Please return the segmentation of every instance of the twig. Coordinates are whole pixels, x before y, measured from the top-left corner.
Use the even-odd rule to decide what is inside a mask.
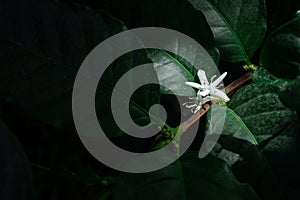
[[[247,73],[233,82],[225,88],[226,93],[228,93],[228,94],[235,90],[241,86],[248,81],[251,80],[252,76],[253,73],[251,72],[249,72]]]
[[[181,128],[182,133],[186,132],[191,125],[193,124],[200,118],[209,110],[210,106],[209,102],[208,104],[207,102],[200,110],[200,111],[194,114],[184,122],[182,123]]]

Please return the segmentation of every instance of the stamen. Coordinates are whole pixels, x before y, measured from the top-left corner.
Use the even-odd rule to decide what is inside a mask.
[[[213,75],[210,80],[210,84],[212,84],[212,83],[215,79],[217,76],[218,75]]]
[[[197,106],[194,111],[191,111],[195,114],[196,113],[200,110],[202,106]]]

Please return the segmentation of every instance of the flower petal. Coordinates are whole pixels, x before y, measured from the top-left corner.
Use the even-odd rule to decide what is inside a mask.
[[[198,89],[202,89],[204,87],[199,84],[194,82],[185,82],[185,84],[191,87]]]
[[[217,96],[216,97],[224,99],[225,101],[229,101],[230,100],[228,96],[227,97],[226,93],[221,90],[217,89],[213,89],[215,90],[211,91],[211,95],[213,96]]]
[[[199,94],[204,97],[205,96],[206,96],[211,92],[209,91],[211,90],[205,89],[201,91],[199,90],[197,94]]]
[[[208,102],[214,99],[212,96],[208,96],[204,98],[202,102],[203,105]]]
[[[209,84],[207,79],[205,71],[201,70],[198,70],[197,74],[200,81],[202,85],[208,85]]]
[[[210,86],[216,88],[223,80],[225,78],[227,74],[227,72],[224,72],[223,74],[214,81],[212,82]]]

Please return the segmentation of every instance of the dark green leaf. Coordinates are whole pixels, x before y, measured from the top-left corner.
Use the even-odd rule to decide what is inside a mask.
[[[19,109],[19,112],[26,112],[26,116],[32,116],[44,122],[57,126],[61,126],[66,123],[70,123],[72,119],[71,98],[71,94],[76,71],[72,68],[51,61],[44,57],[24,49],[21,45],[5,40],[0,39],[0,54],[1,58],[0,85],[0,94],[6,101]]]
[[[240,116],[247,126],[255,136],[259,143],[267,142],[268,141],[282,132],[292,123],[298,118],[295,111],[288,108],[282,103],[279,97],[279,90],[287,83],[279,79],[276,79],[265,70],[263,69],[259,69],[253,75],[255,82],[251,84],[244,87],[237,91],[231,99],[229,106]]]
[[[207,120],[208,118],[207,128],[206,130],[207,134],[217,134],[212,132],[212,126],[213,127],[223,119],[224,123],[220,132],[221,134],[230,135],[237,138],[241,139],[246,140],[253,144],[257,144],[257,143],[254,137],[250,131],[241,119],[234,111],[227,107],[223,107],[217,104],[213,104],[211,108],[208,113]],[[218,113],[223,113],[223,116],[222,114]],[[224,117],[224,119],[221,118]]]
[[[122,1],[116,0],[110,0],[111,6],[110,13],[122,20],[129,28],[146,27],[162,27],[167,28],[178,31],[187,35],[195,40],[205,48],[211,55],[216,63],[218,63],[219,57],[219,53],[215,46],[215,45],[212,33],[205,19],[204,15],[200,12],[195,11],[193,7],[186,1],[176,0],[163,0],[165,1],[157,0],[126,0]],[[116,9],[121,8],[123,9]]]
[[[33,179],[31,170],[30,165],[24,152],[18,140],[0,119],[0,122],[0,173],[1,177],[0,182],[1,187],[0,192],[0,198],[3,200],[19,199],[26,200],[30,200],[34,199],[34,194]]]
[[[266,0],[267,8],[268,8],[269,28],[271,28],[273,29],[285,23],[290,20],[297,11],[298,10],[300,9],[300,1],[296,0]]]
[[[189,86],[185,85],[185,82],[199,82],[196,75],[198,70],[201,69],[205,71],[209,80],[213,75],[217,74],[218,70],[213,60],[210,56],[205,50],[193,49],[188,49],[189,45],[184,43],[180,41],[171,41],[170,44],[174,46],[174,51],[184,55],[188,58],[194,62],[192,63],[188,62],[179,56],[172,53],[161,50],[148,50],[148,56],[153,60],[155,70],[156,70],[161,87],[161,94],[173,94],[181,96],[195,96],[196,94],[195,90]],[[170,89],[165,88],[166,85]]]
[[[264,37],[266,30],[266,10],[264,0],[233,0],[229,1],[221,0],[188,0],[195,8],[195,9],[203,12],[213,32],[217,46],[220,50],[222,59],[231,62],[246,61],[249,65],[250,61],[250,58],[260,45]]]
[[[0,95],[7,102],[26,115],[57,127],[72,123],[72,92],[74,80],[79,66],[90,50],[108,37],[125,30],[124,24],[104,12],[95,12],[79,5],[69,4],[62,4],[49,1],[44,4],[36,4],[28,6],[28,10],[24,10],[24,16],[8,13],[15,7],[11,1],[5,4],[6,10],[2,13],[5,17],[8,23],[0,22],[3,28],[0,32],[3,37],[18,41],[20,44],[0,38],[0,55],[1,59],[0,82]],[[100,81],[98,92],[96,99],[96,105],[99,117],[106,126],[107,133],[114,136],[124,134],[121,130],[117,128],[112,117],[110,106],[110,97],[112,89],[122,75],[137,65],[150,62],[144,51],[127,54],[119,58],[108,68]],[[154,104],[159,103],[159,86],[147,85],[135,93],[131,98],[130,109],[133,119],[141,124],[145,124],[149,123],[148,109]],[[24,36],[16,30],[32,26],[37,23],[36,29],[31,29],[25,34],[37,35],[38,40],[34,40],[30,37]],[[145,72],[145,78],[153,77],[158,77],[153,69]],[[15,19],[16,28],[12,30],[10,26]],[[130,41],[124,40],[124,44],[131,46]],[[133,80],[128,80],[126,84],[131,85]],[[109,49],[113,54],[114,47],[110,46]],[[128,99],[131,97],[122,97],[120,94],[120,99]],[[31,18],[32,13],[36,13],[35,17]],[[53,35],[48,32],[53,30]]]
[[[268,161],[260,150],[258,145],[255,145],[245,140],[233,137],[226,135],[222,135],[219,140],[219,143],[227,150],[231,151],[240,155],[242,159],[239,159],[233,164],[232,169],[233,172],[236,176],[239,181],[247,183],[251,185],[257,193],[261,199],[272,199],[281,200],[286,198],[277,179],[269,165]]]
[[[300,76],[298,76],[294,81],[290,83],[280,91],[279,95],[284,104],[285,104],[289,107],[293,108],[297,110],[299,117],[300,111],[300,89],[299,91],[300,85]]]
[[[295,112],[286,107],[281,101],[278,94],[279,88],[283,86],[283,83],[278,85],[278,81],[274,80],[266,81],[266,78],[254,83],[246,86],[237,91],[232,98],[229,106],[240,116],[247,126],[255,136],[259,143],[277,134],[282,131],[281,129],[291,122],[295,117]],[[255,75],[260,72],[265,73],[267,71],[260,70],[254,73],[254,77],[258,77],[261,75]]]
[[[252,79],[252,81],[255,82],[261,83],[263,82],[268,83],[276,87],[277,88],[282,87],[286,82],[285,80],[279,79],[273,75],[267,70],[263,67],[258,67],[254,74],[253,72]]]
[[[207,115],[207,120],[205,134],[208,139],[204,139],[204,144],[209,152],[213,147],[211,154],[225,161],[231,166],[239,157],[238,155],[232,152],[228,151],[224,149],[217,143],[215,147],[206,145],[211,145],[209,137],[217,134],[222,135],[229,135],[235,138],[246,140],[252,144],[258,144],[255,138],[239,116],[235,112],[229,108],[215,104],[211,106],[211,107]],[[203,147],[200,151],[204,150]]]
[[[265,43],[261,52],[260,59],[261,64],[273,74],[281,78],[293,79],[299,74],[300,60],[300,43],[299,39],[300,37],[300,14],[298,13],[294,18],[285,24],[278,28],[272,33],[270,35],[267,39]]]
[[[275,172],[281,183],[285,188],[289,188],[287,194],[291,197],[299,188],[298,184],[292,185],[299,180],[300,174],[297,169],[300,167],[298,160],[296,159],[299,154],[300,150],[299,146],[300,142],[299,138],[300,124],[298,116],[294,110],[285,106],[279,97],[280,91],[284,91],[284,88],[292,88],[293,83],[287,86],[287,82],[276,78],[270,74],[264,69],[260,67],[253,75],[254,83],[246,86],[237,91],[231,99],[230,107],[238,114],[252,132],[259,144],[259,145],[271,164],[272,169]],[[284,97],[286,101],[292,102],[295,95],[286,91],[290,95]]]
[[[112,196],[112,200],[117,199],[153,200],[154,199],[160,200],[171,199],[190,200],[199,198],[204,200],[217,199],[231,200],[234,199],[259,199],[249,186],[250,185],[239,183],[236,179],[228,165],[224,162],[211,156],[200,159],[197,156],[197,152],[186,152],[181,159],[162,169],[154,172],[141,174],[122,174],[119,179],[116,185],[112,188],[114,192]]]
[[[195,40],[205,48],[210,55],[204,55],[196,49],[191,49],[189,45],[180,41],[168,41],[168,44],[170,44],[175,52],[181,53],[190,58],[189,63],[177,55],[172,54],[172,53],[159,50],[148,50],[149,56],[156,63],[155,68],[157,72],[160,83],[172,89],[171,91],[165,87],[161,87],[161,94],[174,94],[184,96],[193,96],[195,93],[193,89],[185,85],[184,82],[189,81],[194,81],[197,69],[200,68],[194,66],[196,63],[208,72],[209,77],[216,73],[216,67],[209,60],[213,61],[217,64],[219,60],[219,52],[215,46],[212,33],[205,19],[204,15],[200,12],[195,11],[193,7],[186,1],[170,0],[163,1],[157,0],[147,1],[149,0],[126,0],[121,2],[112,0],[111,5],[115,8],[110,11],[113,14],[124,21],[129,28],[146,27],[163,27],[178,31],[187,35]],[[200,23],[188,23],[196,20]],[[122,9],[114,9],[117,7],[122,7]]]

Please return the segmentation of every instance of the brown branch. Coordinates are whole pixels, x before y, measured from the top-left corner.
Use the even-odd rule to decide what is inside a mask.
[[[194,114],[188,119],[181,124],[181,132],[183,133],[187,131],[192,125],[193,124],[203,116],[209,109],[211,107],[209,103],[206,103],[200,110],[200,111]],[[225,88],[226,93],[228,93],[228,94],[232,92],[241,86],[252,78],[252,72],[249,72],[247,73],[233,82]]]
[[[251,72],[249,72],[247,73],[233,82],[225,88],[226,93],[228,93],[228,94],[235,90],[241,86],[248,81],[251,80],[252,76],[253,73]]]
[[[192,115],[192,116],[182,123],[181,128],[181,132],[183,133],[187,131],[189,127],[193,124],[199,119],[209,110],[210,106],[211,105],[207,103],[207,104],[204,105],[200,110],[200,111]]]

